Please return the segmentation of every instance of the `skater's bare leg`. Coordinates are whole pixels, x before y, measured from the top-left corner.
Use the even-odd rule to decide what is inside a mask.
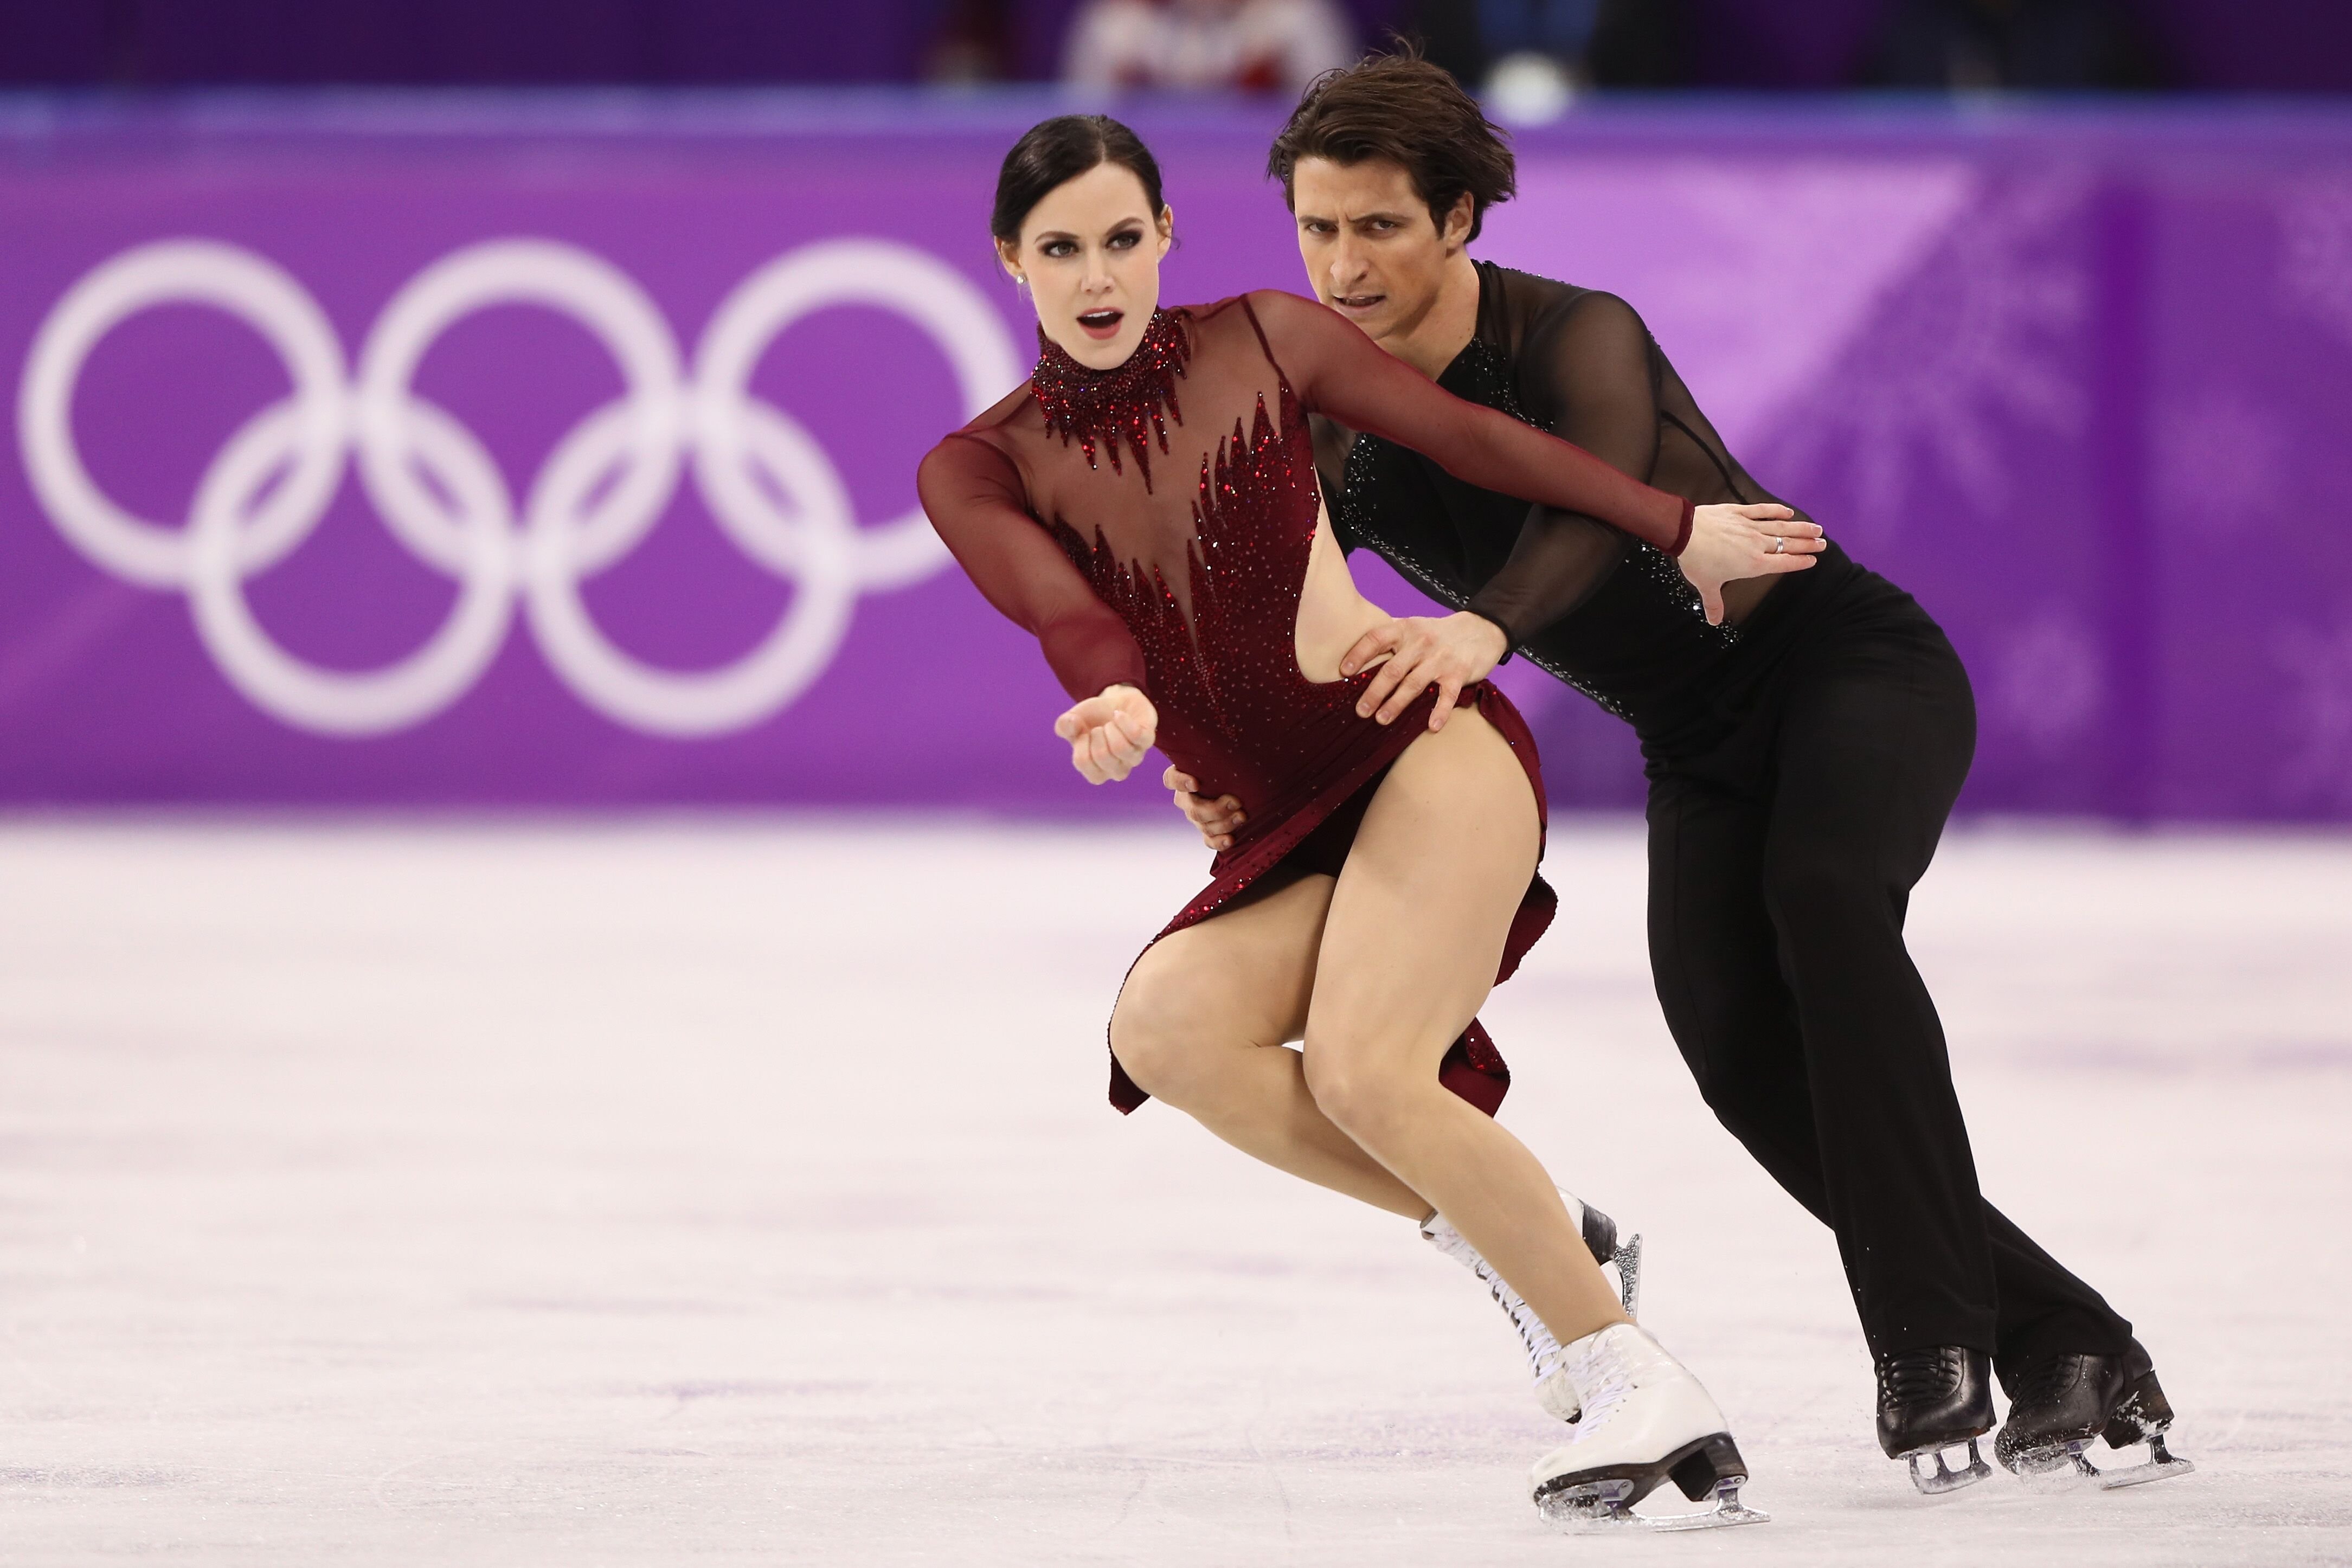
[[[1373,798],[1328,903],[1304,1034],[1306,1080],[1318,1104],[1353,1141],[1444,1214],[1565,1344],[1626,1320],[1614,1291],[1591,1258],[1545,1169],[1512,1134],[1439,1084],[1437,1066],[1490,992],[1511,921],[1533,873],[1539,846],[1536,805],[1527,775],[1499,734],[1473,710],[1462,710],[1442,731],[1422,737],[1399,758]]]
[[[1131,1079],[1152,1096],[1189,1114],[1226,1142],[1278,1169],[1417,1222],[1433,1207],[1331,1122],[1307,1088],[1300,1055],[1284,1046],[1302,1037],[1334,879],[1310,874],[1156,943],[1138,963],[1123,988],[1111,1027],[1112,1048]]]

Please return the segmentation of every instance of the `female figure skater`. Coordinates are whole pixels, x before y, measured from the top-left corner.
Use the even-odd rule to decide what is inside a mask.
[[[1131,971],[1112,1020],[1112,1101],[1125,1111],[1158,1094],[1257,1159],[1417,1222],[1495,1281],[1543,1360],[1538,1397],[1572,1430],[1532,1475],[1538,1505],[1566,1521],[1634,1519],[1630,1506],[1669,1478],[1691,1499],[1717,1498],[1710,1524],[1760,1518],[1736,1500],[1746,1470],[1719,1411],[1694,1377],[1624,1315],[1559,1193],[1530,1152],[1491,1120],[1508,1077],[1474,1014],[1549,921],[1555,900],[1536,874],[1544,823],[1535,752],[1520,718],[1489,685],[1423,694],[1394,726],[1356,712],[1371,674],[1340,675],[1339,657],[1386,616],[1357,594],[1321,508],[1307,416],[1318,412],[1420,450],[1470,481],[1600,518],[1679,555],[1703,529],[1710,571],[1727,578],[1807,565],[1820,531],[1778,506],[1693,508],[1508,416],[1451,398],[1321,304],[1271,290],[1172,311],[1159,309],[1159,265],[1173,232],[1155,162],[1131,131],[1104,117],[1066,116],[1034,127],[1005,158],[992,223],[1003,266],[1035,301],[1043,354],[1030,381],[930,452],[918,481],[932,522],[991,603],[1034,634],[1076,704],[1055,725],[1090,782],[1125,778],[1155,742],[1189,773],[1248,804],[1249,824],[1213,862],[1213,882],[1179,913]]]

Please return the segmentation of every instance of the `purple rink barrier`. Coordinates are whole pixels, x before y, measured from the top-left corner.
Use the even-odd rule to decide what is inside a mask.
[[[0,463],[0,801],[559,806],[707,803],[975,806],[1041,813],[1166,809],[1155,784],[1088,791],[1046,729],[1062,701],[1033,645],[981,602],[914,515],[913,466],[930,442],[1024,373],[1033,327],[990,263],[983,221],[997,158],[1045,103],[849,98],[226,100],[139,111],[20,100],[0,106],[0,342],[16,413]],[[1522,197],[1494,214],[1481,253],[1631,298],[1749,467],[1942,619],[1974,673],[1983,721],[1970,807],[2147,818],[2352,819],[2352,111],[1803,110],[1751,107],[1601,113],[1522,138]],[[1260,178],[1268,110],[1164,105],[1132,112],[1162,157],[1182,242],[1165,273],[1173,301],[1302,283],[1279,194]],[[1568,689],[1513,670],[1561,805],[1632,805],[1641,787],[1629,732]],[[1412,596],[1376,564],[1360,574],[1372,597],[1403,609]]]

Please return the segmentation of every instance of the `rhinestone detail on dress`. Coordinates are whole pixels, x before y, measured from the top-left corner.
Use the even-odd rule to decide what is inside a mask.
[[[1121,472],[1121,444],[1130,447],[1147,490],[1150,489],[1150,458],[1153,440],[1162,455],[1170,451],[1166,420],[1183,423],[1174,386],[1192,353],[1191,339],[1179,315],[1156,310],[1134,353],[1115,369],[1097,372],[1079,363],[1039,328],[1040,359],[1032,376],[1032,388],[1049,432],[1077,441],[1091,468],[1097,466],[1098,440],[1114,473]]]

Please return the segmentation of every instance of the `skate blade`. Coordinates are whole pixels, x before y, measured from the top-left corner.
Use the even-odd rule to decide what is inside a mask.
[[[2194,1473],[2196,1468],[2191,1461],[2170,1455],[2167,1449],[2161,1433],[2148,1438],[2149,1458],[2138,1465],[2099,1472],[2099,1484],[2103,1489],[2118,1489]]]
[[[1738,1482],[1719,1483],[1714,1495],[1717,1506],[1708,1510],[1685,1514],[1652,1516],[1637,1513],[1623,1500],[1632,1491],[1632,1483],[1613,1481],[1567,1489],[1538,1500],[1537,1508],[1545,1521],[1567,1534],[1608,1534],[1636,1531],[1678,1532],[1769,1522],[1771,1515],[1744,1504],[1739,1499]]]
[[[1942,1448],[1906,1455],[1911,1479],[1919,1493],[1931,1496],[1944,1495],[1975,1484],[1990,1477],[1992,1468],[1981,1458],[1977,1439],[1972,1438],[1968,1441],[1968,1464],[1958,1471],[1948,1467]],[[1936,1467],[1933,1474],[1924,1471],[1921,1461],[1932,1451]]]
[[[1642,1524],[1652,1530],[1663,1532],[1716,1529],[1769,1522],[1772,1516],[1767,1512],[1749,1507],[1739,1500],[1735,1490],[1718,1499],[1718,1506],[1711,1510],[1688,1514],[1641,1519]]]
[[[2026,1451],[2016,1456],[2012,1468],[2021,1482],[2031,1489],[2045,1492],[2065,1492],[2101,1483],[2103,1475],[2084,1455],[2090,1439],[2080,1439],[2046,1448]]]
[[[1622,1305],[1627,1317],[1637,1321],[1640,1293],[1640,1272],[1642,1265],[1643,1237],[1635,1234],[1616,1248],[1611,1260],[1618,1269]]]

